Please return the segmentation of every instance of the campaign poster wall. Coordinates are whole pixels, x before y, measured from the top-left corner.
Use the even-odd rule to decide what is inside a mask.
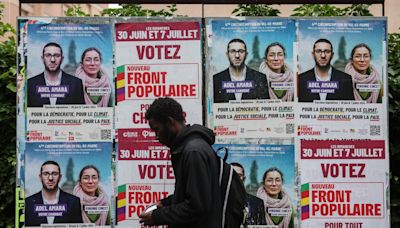
[[[296,29],[294,20],[288,19],[248,19],[244,20],[224,19],[207,19],[207,78],[207,122],[209,127],[214,129],[218,139],[243,138],[293,137],[294,131],[294,112],[293,108],[294,92],[294,76],[296,72],[296,55],[294,47]]]
[[[295,174],[295,164],[294,145],[252,144],[216,144],[212,146],[220,157],[224,157],[227,150],[228,155],[227,162],[231,164],[234,168],[242,166],[244,170],[244,175],[239,175],[239,177],[244,177],[244,183],[247,193],[246,212],[247,212],[245,224],[249,227],[279,227],[294,227],[297,214],[297,180]],[[272,197],[278,196],[279,200]],[[226,148],[226,150],[219,148]]]
[[[113,96],[113,53],[111,25],[107,24],[53,24],[28,24],[27,43],[26,94],[27,116],[27,142],[44,142],[59,141],[70,142],[91,141],[95,142],[102,141],[111,141],[111,130],[113,126],[113,107],[114,101]]]
[[[299,163],[301,206],[301,227],[389,227],[389,180],[387,128],[386,63],[386,21],[382,19],[351,20],[345,19],[324,19],[320,20],[300,19],[298,25],[299,71],[297,93],[298,102],[295,109],[298,114],[296,121],[298,136],[296,140],[296,147]]]
[[[173,193],[174,187],[174,177],[168,148],[158,143],[145,118],[146,111],[150,105],[156,98],[168,96],[174,98],[182,105],[187,124],[202,123],[202,81],[201,38],[201,21],[191,19],[184,21],[143,21],[116,23],[115,27],[116,59],[116,95],[117,99],[116,114],[116,127],[118,132],[117,157],[117,181],[118,189],[117,212],[117,227],[140,227],[139,216],[147,207]]]

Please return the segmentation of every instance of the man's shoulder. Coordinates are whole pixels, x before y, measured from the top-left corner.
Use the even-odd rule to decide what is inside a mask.
[[[249,75],[253,75],[257,77],[265,77],[265,74],[251,68],[247,66],[246,69],[246,74]]]
[[[216,74],[215,73],[213,77],[215,81],[217,78],[217,80],[221,78],[226,78],[224,77],[229,76],[229,68],[226,69]]]
[[[258,197],[251,194],[247,193],[247,197],[249,200],[250,201],[254,202],[263,203],[262,199],[258,198]]]
[[[44,72],[41,73],[30,78],[28,78],[28,83],[34,82],[35,81],[44,80]]]
[[[60,198],[67,198],[72,201],[80,201],[79,197],[76,196],[72,194],[66,192],[60,189]]]
[[[314,68],[312,68],[300,74],[299,75],[299,79],[306,77],[311,77],[315,76],[314,72]]]
[[[337,69],[332,67],[332,75],[337,77],[341,77],[339,78],[350,80],[351,78],[352,77],[348,74],[342,71],[338,70]]]
[[[41,198],[42,197],[41,192],[41,191],[38,192],[28,197],[25,198],[27,199],[25,199],[27,202],[34,201]]]
[[[81,79],[72,75],[69,74],[63,71],[62,72],[62,77],[66,79],[66,80],[78,82],[81,82]]]

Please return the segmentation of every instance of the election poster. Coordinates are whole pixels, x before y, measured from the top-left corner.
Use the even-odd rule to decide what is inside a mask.
[[[111,223],[111,197],[113,194],[113,183],[111,171],[111,156],[112,144],[105,142],[34,142],[26,144],[25,163],[26,170],[25,175],[25,227],[31,227],[62,223],[73,224],[74,227],[88,227],[83,224],[89,224],[100,227],[109,227]],[[57,192],[51,191],[57,189]]]
[[[336,138],[381,139],[386,137],[387,120],[386,115],[386,80],[386,21],[382,19],[366,20],[333,19],[313,20],[299,19],[298,48],[299,69],[297,93],[298,102],[295,110],[299,115],[296,121],[298,128],[298,135],[302,138],[316,138],[323,139]]]
[[[301,181],[301,227],[340,227],[345,228],[355,227],[359,228],[386,227],[390,227],[389,216],[389,210],[390,206],[388,197],[389,191],[388,153],[385,140],[302,140],[300,148],[301,152],[301,167],[300,171]]]
[[[295,174],[295,166],[294,145],[256,144],[214,144],[213,146],[217,153],[222,159],[227,153],[227,162],[230,163],[244,183],[247,192],[246,213],[245,224],[249,227],[269,228],[276,227],[282,227],[287,228],[292,227],[296,224],[297,208],[297,180]]]
[[[169,149],[156,141],[155,135],[148,125],[145,114],[150,105],[155,99],[168,96],[174,98],[182,105],[187,124],[202,124],[202,75],[201,24],[200,20],[189,19],[191,20],[171,21],[166,22],[157,20],[130,22],[126,21],[115,24],[115,33],[116,91],[117,104],[115,113],[117,134],[117,211],[116,219],[118,227],[140,227],[139,216],[146,208],[173,193],[175,184]]]
[[[89,141],[96,142],[111,142],[111,130],[113,126],[113,106],[114,102],[113,85],[113,53],[111,25],[107,24],[63,24],[48,23],[44,24],[27,24],[27,40],[26,91],[26,109],[27,142],[50,142],[54,141],[73,142]]]
[[[208,19],[206,26],[207,63],[206,67],[207,103],[207,125],[214,130],[218,139],[281,137],[294,137],[294,81],[296,73],[296,55],[294,45],[296,38],[296,32],[295,21],[290,19],[248,19],[244,20],[226,19]]]
[[[298,19],[299,74],[297,80],[297,102],[295,107],[297,135],[296,142],[297,157],[299,165],[301,213],[301,227],[389,227],[389,174],[387,128],[386,27],[386,19],[324,19],[318,20]]]

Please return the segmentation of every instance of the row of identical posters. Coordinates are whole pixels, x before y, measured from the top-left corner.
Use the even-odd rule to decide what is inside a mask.
[[[112,26],[106,18],[91,21],[48,18],[36,19],[20,20],[19,43],[19,74],[22,88],[18,101],[19,123],[18,128],[23,147],[19,151],[22,156],[20,168],[20,182],[24,195],[24,227],[48,226],[67,227],[109,227],[113,223],[112,216],[113,175],[111,169],[112,160],[114,119],[113,41]]]
[[[207,125],[216,132],[217,140],[215,147],[223,156],[228,150],[228,160],[237,166],[248,193],[246,225],[257,227],[389,227],[389,214],[387,114],[386,41],[386,21],[382,19],[285,19],[279,18],[231,19],[206,19],[206,81]]]
[[[115,24],[116,46],[115,56],[116,66],[116,95],[117,99],[116,114],[116,122],[118,146],[117,153],[117,223],[118,227],[140,227],[139,216],[147,207],[166,197],[174,192],[174,177],[169,148],[163,146],[157,141],[154,133],[149,127],[145,115],[146,111],[155,98],[168,96],[175,99],[181,104],[186,115],[186,122],[191,124],[195,123],[202,124],[202,78],[201,23],[199,19],[191,20],[162,22],[158,21],[152,21],[132,22],[126,21]]]

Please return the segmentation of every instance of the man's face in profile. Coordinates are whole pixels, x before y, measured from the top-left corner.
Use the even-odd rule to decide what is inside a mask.
[[[244,66],[247,55],[247,51],[245,46],[243,43],[237,42],[233,42],[229,44],[227,52],[227,55],[231,66],[235,68],[243,68]]]
[[[329,68],[331,60],[332,60],[333,54],[332,48],[330,44],[328,43],[322,42],[318,42],[320,43],[316,43],[314,48],[313,52],[312,52],[315,63],[318,68]]]
[[[39,177],[41,179],[42,185],[44,190],[49,191],[53,191],[57,190],[59,182],[61,178],[61,174],[59,169],[58,166],[51,164],[47,164],[42,167]]]
[[[63,56],[59,47],[53,46],[49,46],[44,49],[42,58],[46,71],[51,72],[58,72],[60,69],[61,64],[63,60]]]

